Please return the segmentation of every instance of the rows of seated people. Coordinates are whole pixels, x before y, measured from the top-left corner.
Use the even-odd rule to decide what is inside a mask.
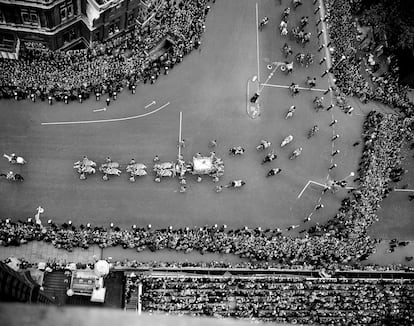
[[[297,277],[243,277],[185,276],[169,275],[167,276],[142,276],[133,280],[129,279],[127,288],[132,288],[141,282],[143,293],[141,298],[143,311],[152,313],[161,312],[172,314],[185,314],[196,316],[230,317],[244,319],[254,319],[271,322],[308,323],[318,323],[332,325],[410,325],[414,322],[414,280],[343,279],[305,279]]]

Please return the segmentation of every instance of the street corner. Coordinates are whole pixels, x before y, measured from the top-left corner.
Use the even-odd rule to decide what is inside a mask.
[[[249,117],[253,119],[254,119],[260,116],[259,94],[259,82],[257,76],[254,76],[247,81],[246,102],[246,111]]]

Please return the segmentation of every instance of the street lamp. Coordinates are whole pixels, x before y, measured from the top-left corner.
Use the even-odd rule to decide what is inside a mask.
[[[342,55],[340,59],[335,65],[331,67],[332,70],[336,68],[340,63],[347,59],[345,55]]]

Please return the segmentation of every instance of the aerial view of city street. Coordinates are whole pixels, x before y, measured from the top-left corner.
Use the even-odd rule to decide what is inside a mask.
[[[414,7],[407,0],[91,0],[0,0],[0,218],[0,301],[117,308],[136,313],[202,316],[289,324],[348,325],[412,325],[414,321],[414,134],[414,106],[412,98],[414,46]],[[6,325],[25,324],[21,318],[10,312]]]

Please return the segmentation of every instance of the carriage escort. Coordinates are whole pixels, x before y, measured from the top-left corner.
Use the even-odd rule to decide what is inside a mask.
[[[75,162],[73,168],[77,170],[77,171],[80,175],[80,179],[83,180],[87,179],[86,178],[86,175],[90,174],[94,174],[96,172],[95,167],[96,167],[96,163],[94,161],[90,160],[85,156],[84,156],[82,160],[83,161],[79,161]]]
[[[147,175],[147,170],[146,172],[147,166],[144,164],[140,163],[136,163],[134,159],[133,158],[127,166],[126,169],[127,174],[128,173],[130,173],[130,178],[128,179],[132,182],[134,182],[136,181],[136,177],[144,176]]]

